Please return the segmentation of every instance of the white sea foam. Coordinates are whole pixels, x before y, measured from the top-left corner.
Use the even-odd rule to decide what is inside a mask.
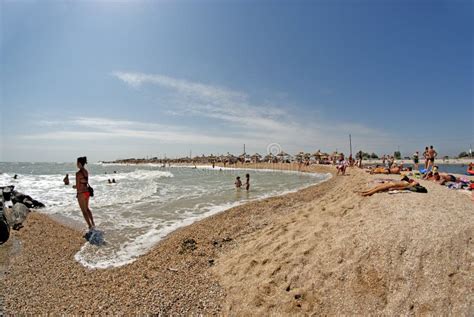
[[[179,228],[189,225],[197,221],[231,208],[242,204],[246,202],[237,202],[233,203],[229,203],[218,206],[211,206],[208,211],[201,214],[195,215],[190,214],[184,219],[180,221],[171,222],[160,228],[156,227],[137,237],[133,241],[122,244],[119,250],[115,252],[113,257],[101,258],[94,255],[91,257],[89,251],[97,252],[98,247],[85,243],[81,248],[79,252],[75,254],[75,259],[84,266],[93,269],[102,269],[114,267],[119,267],[133,262],[140,256],[144,254],[165,237],[165,236]]]
[[[163,169],[158,166],[134,166],[119,165],[113,166],[97,164],[92,167],[90,181],[95,190],[95,197],[91,199],[91,207],[97,227],[105,232],[106,245],[99,247],[85,243],[75,256],[76,261],[89,268],[101,268],[116,267],[131,263],[144,254],[170,232],[204,218],[248,201],[289,193],[328,180],[330,174],[312,174],[289,171],[259,170],[247,170],[232,168],[216,168],[209,166],[200,166],[196,168],[179,166]],[[74,166],[65,164],[52,166],[36,165],[23,168],[31,173],[18,174],[18,180],[12,180],[13,173],[0,174],[0,186],[14,184],[17,190],[24,192],[45,203],[47,207],[42,212],[63,216],[83,224],[83,219],[75,197],[75,190],[70,186],[61,185],[64,174],[69,173],[73,185],[75,171]],[[233,187],[235,176],[248,171],[251,175],[251,192],[236,191]],[[116,179],[117,184],[108,184],[107,179]],[[45,168],[49,173],[37,173],[40,168]],[[11,169],[21,169],[21,165],[11,167]]]

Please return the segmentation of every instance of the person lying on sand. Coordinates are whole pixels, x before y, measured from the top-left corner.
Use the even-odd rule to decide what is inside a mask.
[[[402,167],[398,166],[395,164],[393,164],[395,165],[390,168],[390,174],[400,174],[400,173],[402,169]]]
[[[427,173],[423,176],[424,181],[425,180],[429,180],[431,181],[435,180],[435,177],[433,172],[431,171]]]
[[[365,197],[366,196],[370,196],[374,194],[379,192],[383,192],[393,190],[401,190],[408,189],[415,186],[420,185],[416,181],[405,176],[401,181],[397,181],[389,182],[379,185],[369,190],[361,192],[361,195]]]
[[[458,178],[455,176],[451,174],[441,174],[437,172],[435,172],[431,180],[441,185],[443,185],[448,182],[453,182],[457,183],[461,181],[460,178]]]
[[[398,166],[396,165],[390,168],[377,166],[369,172],[371,173],[369,174],[400,174],[401,168]]]

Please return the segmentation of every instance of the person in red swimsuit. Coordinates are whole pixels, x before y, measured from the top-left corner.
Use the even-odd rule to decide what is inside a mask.
[[[79,205],[89,229],[95,228],[95,225],[91,211],[89,208],[89,201],[90,195],[88,187],[88,172],[84,167],[87,163],[87,157],[78,157],[77,160],[77,167],[79,170],[76,174],[76,183],[75,187],[77,191],[77,197]]]

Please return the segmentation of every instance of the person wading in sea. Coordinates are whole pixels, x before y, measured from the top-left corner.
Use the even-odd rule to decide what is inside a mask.
[[[242,187],[242,183],[239,176],[237,178],[236,176],[235,186],[238,190],[239,189]]]
[[[63,180],[64,184],[65,185],[69,185],[70,183],[69,179],[69,175],[67,173]]]
[[[88,183],[88,171],[84,168],[87,163],[87,157],[79,157],[77,160],[77,168],[79,169],[76,175],[76,185],[73,187],[76,188],[78,202],[84,218],[89,228],[90,229],[94,229],[95,225],[91,211],[89,208],[89,203],[90,193]]]

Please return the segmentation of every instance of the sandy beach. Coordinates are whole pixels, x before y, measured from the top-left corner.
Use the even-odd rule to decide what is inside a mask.
[[[470,196],[432,183],[421,181],[430,193],[383,193],[365,198],[355,192],[374,186],[373,180],[388,176],[372,176],[359,169],[348,169],[348,176],[333,177],[324,183],[285,195],[248,203],[222,212],[171,233],[150,251],[131,264],[114,269],[90,270],[75,262],[74,255],[84,242],[80,232],[39,213],[31,213],[23,229],[12,234],[22,249],[11,257],[2,288],[6,313],[57,314],[128,314],[151,313],[175,314],[268,315],[355,314],[414,315],[470,315],[474,313],[473,280],[473,264],[474,206]],[[336,172],[332,166],[311,166],[303,170],[309,172]],[[254,168],[281,168],[288,169],[289,165],[260,164]]]

